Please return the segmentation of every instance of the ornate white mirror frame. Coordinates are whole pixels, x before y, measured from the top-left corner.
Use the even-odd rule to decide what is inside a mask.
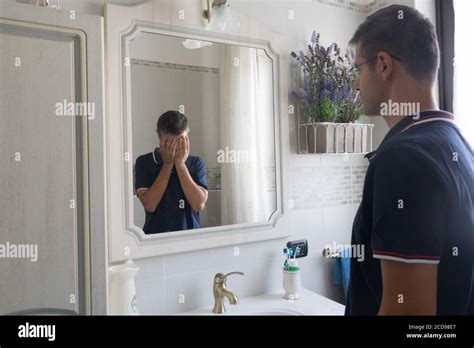
[[[271,32],[246,18],[242,18],[245,25],[239,31],[238,35],[218,33],[204,30],[201,4],[197,1],[190,2],[182,1],[160,0],[131,7],[106,4],[107,91],[108,100],[106,132],[107,152],[107,196],[109,255],[111,262],[154,256],[284,237],[288,235],[285,201],[287,186],[285,182],[287,176],[285,168],[288,146],[287,133],[288,119],[282,111],[288,110],[287,93],[287,86],[280,83],[280,76],[287,76],[287,69],[282,67],[281,55],[277,54],[280,40],[276,40],[277,34]],[[151,33],[258,48],[264,50],[273,61],[273,101],[275,136],[276,209],[267,222],[230,225],[192,230],[145,235],[142,229],[134,225],[133,194],[133,167],[131,129],[131,101],[129,43],[141,33]],[[189,17],[194,14],[193,19],[180,24],[178,13],[184,9]],[[169,14],[176,12],[176,19]]]

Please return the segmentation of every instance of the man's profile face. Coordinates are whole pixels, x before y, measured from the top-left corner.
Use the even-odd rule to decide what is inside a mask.
[[[358,78],[355,87],[360,93],[361,101],[364,107],[365,114],[368,116],[379,116],[380,114],[381,103],[386,101],[386,86],[383,82],[381,76],[377,75],[377,70],[371,68],[370,63],[373,63],[373,57],[363,57],[361,51],[361,46],[360,42],[356,46],[356,50],[355,65],[358,66]]]

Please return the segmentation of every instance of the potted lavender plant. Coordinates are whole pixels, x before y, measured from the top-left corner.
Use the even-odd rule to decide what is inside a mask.
[[[366,152],[368,135],[372,130],[373,125],[365,125],[355,122],[364,114],[358,91],[354,87],[357,77],[354,61],[354,52],[349,48],[343,57],[340,49],[335,42],[326,48],[320,44],[320,34],[313,31],[307,53],[300,51],[299,53],[291,52],[292,57],[296,60],[297,66],[296,90],[293,95],[297,102],[298,118],[298,148],[300,153]]]

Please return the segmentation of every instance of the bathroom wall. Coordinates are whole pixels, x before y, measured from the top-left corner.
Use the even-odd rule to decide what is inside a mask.
[[[295,153],[296,140],[294,115],[290,115],[290,144],[283,144],[291,149],[290,162],[282,164],[290,167],[290,227],[291,239],[309,239],[309,256],[301,260],[303,287],[343,303],[342,287],[331,284],[333,261],[321,256],[322,248],[327,244],[343,244],[350,243],[352,221],[360,201],[363,180],[368,163],[361,155],[350,155],[345,159],[340,155],[299,155]],[[245,276],[233,276],[228,279],[228,288],[242,298],[281,289],[281,268],[284,259],[281,252],[287,240],[274,240],[135,260],[140,269],[136,279],[139,310],[143,314],[179,313],[198,307],[212,304],[212,282],[214,274],[218,272],[243,271]],[[343,48],[367,13],[393,1],[359,1],[364,7],[349,5],[347,0],[331,1],[327,0],[309,1],[256,1],[232,0],[230,8],[264,23],[273,31],[286,33],[290,36],[288,52],[304,49],[313,29],[320,32],[322,41],[326,46],[335,41]],[[65,0],[60,3],[65,8],[95,14],[103,15],[103,1],[79,1]],[[382,122],[377,122],[374,134],[374,146],[378,145],[388,129]],[[142,1],[109,1],[129,5]],[[189,1],[189,6],[196,6],[195,2]],[[291,75],[282,77],[291,79]]]

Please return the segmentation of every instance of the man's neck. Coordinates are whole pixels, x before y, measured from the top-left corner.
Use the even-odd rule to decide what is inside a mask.
[[[415,103],[412,105],[416,105],[416,109],[417,109],[414,113],[410,114],[383,116],[389,128],[391,129],[403,119],[407,116],[415,115],[417,112],[421,112],[429,110],[438,110],[438,106],[431,96],[426,98],[421,98],[416,101],[406,101],[410,99],[397,98],[396,100],[392,99],[392,104],[398,103],[398,105],[408,103]],[[399,108],[400,110],[403,108]]]

